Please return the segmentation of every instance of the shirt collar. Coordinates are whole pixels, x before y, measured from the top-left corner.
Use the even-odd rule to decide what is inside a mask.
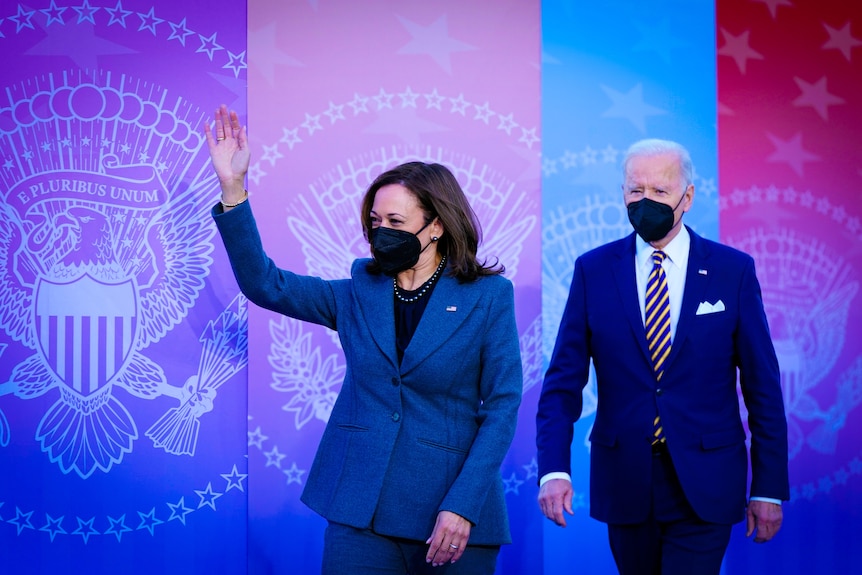
[[[691,239],[690,235],[685,225],[682,225],[679,232],[676,236],[662,251],[666,254],[667,258],[671,263],[679,268],[684,268],[687,261],[690,249]],[[645,241],[636,233],[636,257],[638,266],[652,266],[652,254],[656,249]]]

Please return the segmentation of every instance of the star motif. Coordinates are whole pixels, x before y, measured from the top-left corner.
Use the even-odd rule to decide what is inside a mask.
[[[561,158],[561,162],[566,170],[576,166],[577,165],[578,154],[574,153],[569,150],[566,150]]]
[[[573,510],[586,508],[587,504],[586,503],[586,498],[584,493],[575,493],[573,496],[572,506]]]
[[[520,486],[525,482],[516,478],[514,471],[508,479],[503,479],[504,489],[504,493],[514,493],[515,495],[519,495],[519,490]]]
[[[208,482],[206,489],[202,491],[196,489],[195,492],[200,498],[198,509],[202,508],[204,506],[210,506],[214,511],[216,510],[215,501],[224,494],[222,493],[213,492],[211,482]]]
[[[272,450],[268,452],[263,452],[267,460],[265,467],[274,466],[281,468],[281,462],[286,456],[285,454],[281,454],[278,449],[277,444]]]
[[[426,94],[423,96],[427,99],[426,109],[436,108],[438,110],[442,111],[441,104],[446,98],[438,94],[436,87],[431,94]]]
[[[456,98],[449,98],[450,102],[452,105],[450,112],[454,113],[458,113],[465,117],[466,113],[466,109],[470,104],[463,98],[463,92]]]
[[[430,25],[424,27],[401,17],[397,18],[412,36],[412,40],[395,52],[401,54],[428,54],[446,73],[451,74],[451,54],[457,52],[475,50],[473,46],[449,37],[446,16],[443,15]]]
[[[369,98],[360,96],[358,93],[355,93],[352,101],[347,104],[352,107],[354,116],[357,116],[361,112],[368,112],[367,103]]]
[[[270,165],[274,166],[277,160],[284,157],[278,150],[278,143],[271,146],[263,145],[264,152],[261,157],[260,161],[269,161]]]
[[[311,116],[307,112],[305,115],[305,121],[300,125],[307,130],[309,135],[311,135],[318,130],[322,130],[322,127],[320,123],[320,115]]]
[[[130,149],[130,145],[127,143],[123,143],[120,147],[121,154],[122,153],[129,153],[131,148]]]
[[[84,0],[82,6],[73,6],[72,8],[78,15],[77,23],[80,24],[85,21],[95,25],[94,14],[101,8],[97,7],[91,7],[88,0]]]
[[[373,97],[377,104],[377,112],[385,108],[392,109],[391,101],[394,96],[395,95],[386,93],[382,87],[378,95]]]
[[[538,477],[538,467],[536,458],[534,457],[529,464],[521,466],[525,469],[527,476],[526,474],[526,479],[529,479],[533,477]]]
[[[56,535],[58,534],[67,534],[64,528],[63,530],[62,523],[64,517],[62,516],[57,519],[53,519],[50,515],[46,513],[47,524],[38,530],[49,533],[50,541],[53,542]]]
[[[13,161],[11,158],[7,158],[3,165],[4,168],[7,169],[12,169],[13,165]]]
[[[51,143],[46,141],[41,144],[41,149],[46,152],[50,151],[52,147]]]
[[[337,120],[346,120],[343,111],[344,105],[336,105],[330,101],[328,109],[323,113],[328,116],[330,120],[330,125],[334,124]]]
[[[103,533],[105,534],[114,533],[120,543],[123,533],[132,532],[132,529],[125,525],[125,513],[117,519],[115,519],[109,516],[107,517],[110,524],[110,527]]]
[[[750,0],[753,2],[759,2],[765,4],[768,8],[771,16],[774,21],[776,18],[777,10],[779,6],[786,6],[791,7],[793,6],[790,0]]]
[[[851,61],[851,56],[852,48],[857,46],[862,45],[862,42],[851,35],[849,20],[840,30],[832,27],[824,23],[825,28],[830,37],[828,41],[822,45],[821,49],[836,49],[842,52],[842,53],[848,61]]]
[[[679,49],[684,47],[685,43],[680,40],[681,36],[678,31],[671,27],[670,20],[666,17],[657,22],[651,20],[647,23],[637,22],[632,23],[641,35],[641,39],[632,46],[632,50],[636,52],[655,52],[666,64],[670,64],[672,60],[671,50]]]
[[[802,138],[801,133],[797,133],[790,139],[786,141],[767,133],[767,136],[776,148],[775,152],[766,159],[768,162],[781,163],[786,163],[798,176],[802,177],[805,162],[821,161],[820,157],[804,150],[802,146]]]
[[[185,507],[184,500],[184,496],[181,496],[179,500],[176,504],[166,503],[171,510],[171,514],[168,520],[169,521],[177,519],[184,525],[186,524],[186,516],[194,510],[190,508]]]
[[[235,463],[230,474],[220,474],[228,483],[225,492],[229,491],[234,488],[238,489],[242,492],[244,492],[242,481],[247,478],[247,474],[242,474],[238,473],[237,469]]]
[[[497,129],[505,131],[507,135],[511,135],[511,130],[518,125],[513,118],[513,113],[509,113],[509,114],[505,116],[499,115],[500,122]]]
[[[89,146],[91,143],[91,138],[89,137],[85,137],[81,138],[81,145],[84,146]]]
[[[476,110],[476,114],[473,119],[479,120],[483,122],[487,125],[492,116],[496,114],[490,110],[489,104],[487,101],[481,106],[474,106]]]
[[[301,485],[302,483],[301,478],[305,471],[298,468],[294,461],[290,469],[283,470],[283,472],[287,477],[287,484],[296,483]]]
[[[116,7],[114,9],[108,8],[104,8],[110,15],[110,19],[108,23],[108,26],[118,23],[124,28],[126,28],[125,18],[132,14],[132,11],[123,10],[121,0],[118,0]]]
[[[596,164],[597,156],[597,151],[593,149],[588,145],[581,154],[582,165],[592,165]]]
[[[279,142],[287,144],[290,150],[292,150],[295,144],[303,142],[302,141],[298,134],[299,129],[288,130],[287,128],[283,128],[283,135],[280,139]]]
[[[36,10],[26,11],[21,4],[18,4],[17,9],[17,14],[13,16],[9,16],[8,19],[16,23],[16,34],[21,32],[22,29],[29,28],[35,31],[35,28],[31,20]]]
[[[250,30],[247,36],[247,48],[249,53],[256,54],[253,63],[253,68],[261,73],[269,85],[273,86],[276,66],[284,66],[297,67],[302,66],[301,62],[287,55],[277,44],[277,22],[271,22],[261,28]]]
[[[198,36],[201,42],[201,46],[197,48],[196,53],[206,53],[210,61],[212,61],[215,51],[224,49],[219,45],[217,44],[216,39],[217,33],[214,32],[210,37],[205,37],[199,33]]]
[[[746,74],[746,64],[749,59],[763,60],[765,58],[749,46],[749,37],[750,31],[748,30],[737,36],[732,35],[726,29],[720,29],[725,43],[717,52],[718,55],[729,56],[733,58],[742,74]]]
[[[150,512],[145,514],[140,511],[137,512],[141,521],[140,525],[136,528],[139,530],[142,529],[146,529],[150,532],[150,536],[154,536],[154,528],[158,525],[164,523],[164,521],[160,520],[155,517],[155,507],[153,507]]]
[[[529,129],[521,127],[522,134],[518,141],[526,144],[528,149],[532,149],[532,145],[537,142],[539,142],[539,138],[536,134],[536,127]]]
[[[602,161],[605,163],[616,163],[619,152],[613,145],[609,144],[608,146],[601,151],[602,155]]]
[[[639,83],[626,93],[619,92],[602,84],[601,88],[612,101],[612,106],[602,113],[602,117],[618,118],[627,119],[642,133],[646,132],[645,119],[648,116],[662,115],[668,113],[664,110],[647,104],[643,101],[643,84]]]
[[[172,22],[168,22],[171,28],[171,32],[167,40],[177,39],[180,42],[182,46],[185,46],[186,37],[194,33],[186,27],[186,18],[183,18],[181,22],[177,24]]]
[[[152,32],[153,36],[156,36],[156,26],[164,21],[164,19],[157,18],[154,14],[154,7],[151,6],[150,11],[146,14],[139,13],[137,14],[141,20],[141,24],[138,29],[138,31],[148,30]]]
[[[92,535],[98,535],[101,533],[94,528],[93,525],[95,517],[93,517],[86,521],[79,517],[77,517],[78,527],[71,533],[74,534],[81,535],[86,545],[91,534]]]
[[[246,51],[243,51],[238,54],[234,54],[228,50],[229,62],[222,66],[223,69],[231,69],[234,73],[234,77],[238,78],[241,70],[247,69],[246,56]]]
[[[42,56],[58,56],[70,58],[75,64],[84,69],[97,69],[99,56],[130,54],[135,52],[115,42],[101,38],[95,34],[95,25],[85,22],[74,26],[52,27],[46,31],[46,36],[31,47],[24,54]],[[75,50],[69,50],[67,46],[74,46]]]
[[[33,157],[33,153],[31,150],[27,149],[22,153],[22,158],[27,161],[30,161]]]
[[[557,160],[553,160],[549,158],[543,157],[542,160],[542,171],[544,176],[548,177],[554,174],[558,173],[557,166]]]
[[[402,109],[410,107],[415,109],[417,106],[416,101],[419,96],[419,94],[412,91],[412,89],[408,86],[404,92],[397,95],[401,98],[402,106],[401,104]]]
[[[248,431],[248,446],[254,446],[258,448],[258,449],[262,449],[262,443],[268,439],[268,437],[262,434],[260,427],[259,425],[254,431]]]
[[[251,165],[248,174],[249,179],[256,185],[259,185],[261,178],[268,174],[260,167],[260,162],[256,162]]]
[[[813,85],[795,76],[794,81],[803,93],[793,101],[793,106],[811,106],[823,120],[828,120],[828,105],[845,104],[843,99],[828,92],[826,85],[826,77],[824,76]]]
[[[143,151],[138,154],[137,158],[140,163],[147,163],[149,160],[149,156],[147,152]],[[82,139],[82,144],[84,144],[83,140]]]
[[[59,8],[57,6],[55,0],[51,0],[50,8],[41,10],[39,11],[47,16],[46,27],[50,26],[53,23],[57,22],[63,25],[65,25],[62,15],[65,10],[67,10],[67,7]]]

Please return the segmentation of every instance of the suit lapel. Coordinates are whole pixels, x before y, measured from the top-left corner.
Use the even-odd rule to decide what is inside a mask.
[[[635,236],[633,232],[628,238],[619,243],[620,248],[616,254],[616,258],[613,264],[613,272],[625,314],[629,321],[631,329],[648,364],[652,366],[648,346],[646,339],[642,315],[639,305],[639,295],[637,291],[637,281],[635,273]]]
[[[395,338],[394,297],[392,278],[381,274],[377,275],[368,274],[362,272],[353,274],[353,285],[362,315],[374,341],[382,354],[396,367],[398,366]]]
[[[691,242],[682,303],[670,354],[667,361],[666,368],[671,369],[673,363],[680,351],[694,321],[698,304],[702,301],[709,278],[708,258],[709,254],[708,247],[704,241],[689,228]]]
[[[459,284],[458,280],[447,275],[442,275],[431,294],[425,310],[401,362],[401,374],[406,375],[439,347],[444,344],[471,313],[477,304],[481,291],[478,284],[482,281],[463,284]]]

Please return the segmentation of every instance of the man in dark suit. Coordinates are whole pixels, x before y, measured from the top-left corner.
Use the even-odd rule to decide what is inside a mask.
[[[597,379],[598,403],[591,437],[590,516],[608,524],[610,546],[620,574],[718,574],[733,524],[747,517],[747,532],[757,543],[771,540],[782,524],[781,502],[789,498],[787,432],[777,358],[772,344],[752,257],[701,237],[682,224],[682,215],[691,208],[694,196],[691,159],[681,145],[663,140],[644,140],[631,145],[624,160],[624,199],[635,233],[583,254],[576,261],[572,284],[538,405],[537,440],[540,483],[539,504],[545,516],[565,528],[564,511],[571,514],[570,447],[592,359]],[[746,503],[748,454],[737,394],[737,374],[748,414],[752,479],[749,499]]]

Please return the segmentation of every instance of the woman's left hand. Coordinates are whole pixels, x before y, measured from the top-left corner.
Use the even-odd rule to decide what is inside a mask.
[[[436,567],[448,562],[455,563],[463,554],[470,536],[471,524],[467,519],[455,513],[448,511],[439,511],[435,526],[431,535],[426,542],[430,546],[425,561]]]
[[[245,127],[240,124],[239,119],[235,111],[229,111],[223,104],[215,111],[213,128],[205,123],[204,129],[212,164],[222,189],[222,199],[228,203],[234,203],[241,200],[245,193],[244,188],[244,181],[249,167],[250,155],[248,142]]]

